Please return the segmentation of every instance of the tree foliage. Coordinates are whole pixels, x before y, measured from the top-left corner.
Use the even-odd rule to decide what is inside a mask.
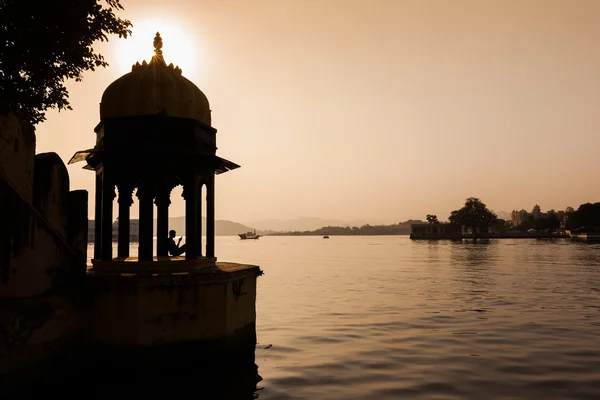
[[[18,110],[30,123],[35,124],[45,120],[45,113],[48,109],[55,108],[59,110],[71,109],[65,84],[66,79],[81,81],[85,71],[108,66],[103,56],[95,52],[92,46],[96,41],[108,41],[108,35],[115,34],[122,38],[127,37],[130,33],[131,21],[116,17],[114,12],[123,10],[119,0],[0,0],[0,7],[0,83],[0,108]]]
[[[554,231],[560,228],[561,223],[559,217],[554,213],[548,213],[548,216],[545,218],[541,218],[536,221],[536,230],[543,230]]]
[[[527,231],[531,229],[536,229],[536,220],[533,214],[528,214],[523,222],[516,227],[518,230],[526,232]]]
[[[426,219],[429,224],[438,224],[439,222],[437,215],[427,214]]]
[[[497,219],[494,223],[490,225],[489,230],[490,232],[499,233],[505,233],[511,229],[512,227],[512,223],[511,221],[507,221],[503,219]]]
[[[567,221],[566,225],[567,229],[590,228],[600,228],[600,203],[586,203],[579,206],[577,210],[567,214]]]
[[[474,233],[487,233],[490,226],[494,224],[497,220],[496,214],[489,210],[485,204],[478,198],[471,197],[466,199],[465,204],[461,209],[452,211],[449,220],[452,224],[460,225]]]

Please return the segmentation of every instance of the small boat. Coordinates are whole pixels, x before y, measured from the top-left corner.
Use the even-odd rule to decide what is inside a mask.
[[[329,239],[329,237],[330,236],[327,235],[323,236],[323,239]]]
[[[259,239],[260,235],[256,234],[256,230],[254,228],[254,232],[250,232],[239,234],[239,235],[242,240],[253,239]]]

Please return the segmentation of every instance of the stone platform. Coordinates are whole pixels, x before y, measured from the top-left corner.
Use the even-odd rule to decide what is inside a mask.
[[[215,268],[217,260],[216,257],[205,257],[194,259],[187,259],[184,257],[158,257],[154,256],[153,261],[138,261],[138,257],[116,258],[110,261],[93,260],[91,271],[95,273],[141,274],[186,273],[192,273],[200,269],[209,268]]]
[[[90,289],[94,294],[90,305],[84,317],[87,330],[87,339],[92,346],[126,349],[179,346],[190,348],[209,348],[215,351],[236,351],[246,347],[253,348],[256,342],[255,321],[256,279],[262,272],[258,266],[219,262],[208,265],[197,266],[194,260],[175,260],[150,262],[150,271],[143,269],[145,265],[123,260],[96,264],[88,273]],[[128,267],[119,271],[118,266]]]

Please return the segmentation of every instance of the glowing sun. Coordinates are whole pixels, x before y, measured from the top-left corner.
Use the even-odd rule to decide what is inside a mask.
[[[130,72],[133,64],[145,61],[149,62],[154,53],[153,40],[158,31],[163,39],[163,56],[167,64],[172,63],[182,69],[184,75],[189,76],[194,74],[197,50],[197,45],[190,38],[185,31],[169,21],[163,19],[147,20],[135,22],[132,31],[132,35],[126,39],[118,40],[115,49],[115,60],[114,64],[118,69],[120,73]]]

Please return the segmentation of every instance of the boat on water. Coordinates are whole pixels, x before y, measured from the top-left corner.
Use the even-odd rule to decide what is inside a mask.
[[[244,240],[251,239],[259,239],[260,235],[256,234],[256,230],[254,228],[254,232],[250,232],[239,234],[240,238],[240,239]]]
[[[329,239],[329,236],[328,235],[324,235],[323,238],[324,239]]]

